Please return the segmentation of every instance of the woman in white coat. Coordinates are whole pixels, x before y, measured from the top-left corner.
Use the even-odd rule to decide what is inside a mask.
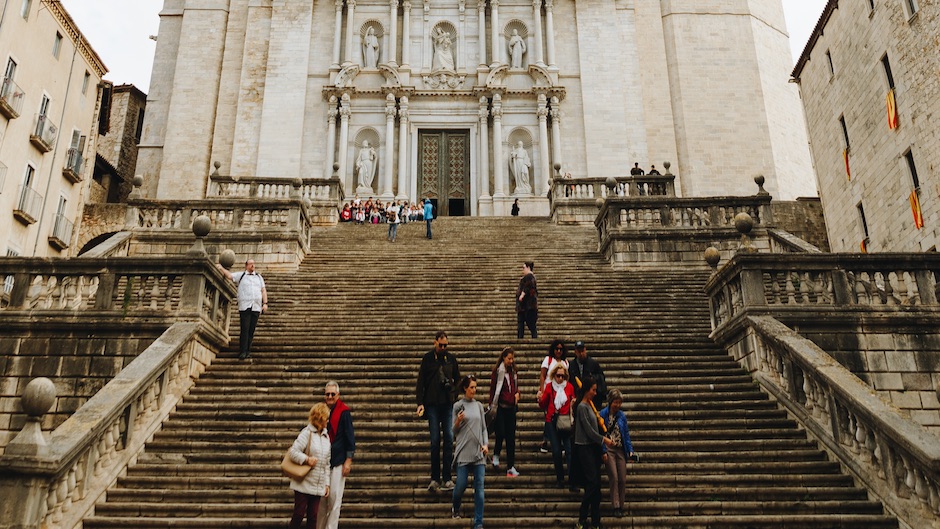
[[[317,524],[317,514],[321,498],[330,496],[329,481],[330,441],[326,427],[329,409],[324,403],[318,403],[312,407],[309,413],[309,425],[301,431],[290,449],[290,459],[298,464],[310,465],[312,468],[302,481],[291,480],[290,487],[294,492],[294,511],[289,525],[289,529],[300,529],[305,514],[307,519],[307,529],[314,529]]]

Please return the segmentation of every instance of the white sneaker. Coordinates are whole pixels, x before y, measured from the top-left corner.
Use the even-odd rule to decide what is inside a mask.
[[[511,467],[511,468],[507,470],[506,476],[512,478],[517,477],[519,476],[519,472],[514,468],[516,467]]]
[[[494,468],[499,468],[500,464],[500,461],[499,456],[494,455],[492,459],[492,464]]]
[[[454,490],[455,486],[455,484],[453,480],[449,480],[441,486],[440,490],[443,491],[450,491]]]

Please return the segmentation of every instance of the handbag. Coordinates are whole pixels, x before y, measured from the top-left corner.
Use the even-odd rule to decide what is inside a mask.
[[[556,426],[557,431],[566,433],[572,431],[572,418],[570,414],[566,414],[562,415],[557,415]]]
[[[498,407],[491,405],[486,408],[485,413],[485,422],[488,430],[490,428],[497,415]]]
[[[281,463],[281,470],[283,475],[295,481],[302,481],[312,469],[312,466],[304,464],[303,465],[295,463],[290,457],[290,448],[285,455]],[[313,434],[312,431],[308,439],[308,444],[304,454],[309,456],[309,451]]]

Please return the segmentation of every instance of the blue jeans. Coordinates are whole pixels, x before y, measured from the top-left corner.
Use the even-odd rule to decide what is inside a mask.
[[[448,404],[430,405],[425,407],[425,412],[429,422],[431,457],[431,480],[444,483],[451,479],[451,474],[453,455],[453,406]],[[443,444],[444,452],[443,463],[440,456],[442,431],[443,431]]]
[[[468,481],[468,475],[472,467],[474,475],[473,479],[474,483],[474,516],[473,527],[483,527],[484,499],[484,487],[485,465],[481,463],[479,464],[469,464],[457,466],[456,473],[457,477],[454,491],[453,492],[453,509],[456,511],[460,509],[462,497],[467,487]]]
[[[397,233],[398,223],[389,223],[388,234],[388,239],[393,242],[395,241]]]
[[[431,220],[426,220],[427,230],[426,235],[428,239],[432,239],[432,237],[431,224],[433,219],[429,219]]]
[[[548,432],[552,450],[553,460],[557,481],[563,482],[565,477],[564,465],[562,461],[562,450],[565,450],[565,458],[569,473],[570,478],[572,458],[572,454],[571,437],[570,432],[559,432],[555,425],[555,418],[557,414],[549,424]],[[573,484],[569,479],[569,485]]]

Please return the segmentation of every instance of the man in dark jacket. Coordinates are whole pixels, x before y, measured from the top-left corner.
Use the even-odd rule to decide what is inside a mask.
[[[538,295],[536,279],[533,272],[534,266],[534,262],[528,261],[523,263],[523,275],[519,283],[516,293],[517,331],[517,338],[523,338],[525,327],[528,326],[533,339],[538,337],[537,327],[538,311]]]
[[[320,507],[317,525],[318,529],[337,529],[345,486],[346,479],[351,469],[352,460],[355,452],[355,439],[351,411],[339,397],[340,393],[338,382],[330,381],[325,384],[324,395],[324,400],[330,411],[327,424],[327,430],[331,443],[330,472],[330,494],[320,502]]]
[[[588,355],[585,343],[579,340],[575,344],[575,357],[569,364],[569,376],[576,389],[576,395],[580,396],[584,392],[580,382],[585,380],[586,377],[592,377],[597,384],[597,393],[593,400],[596,408],[599,412],[603,407],[604,401],[607,394],[607,389],[605,376],[601,367],[597,361]]]
[[[448,339],[445,331],[437,331],[433,348],[423,356],[417,379],[416,390],[417,412],[418,417],[426,414],[429,423],[431,452],[431,480],[428,489],[431,493],[441,490],[453,490],[454,484],[451,478],[453,453],[453,405],[456,399],[458,385],[460,378],[459,366],[455,357],[448,352]],[[443,436],[444,457],[442,462],[440,451],[442,432]]]

